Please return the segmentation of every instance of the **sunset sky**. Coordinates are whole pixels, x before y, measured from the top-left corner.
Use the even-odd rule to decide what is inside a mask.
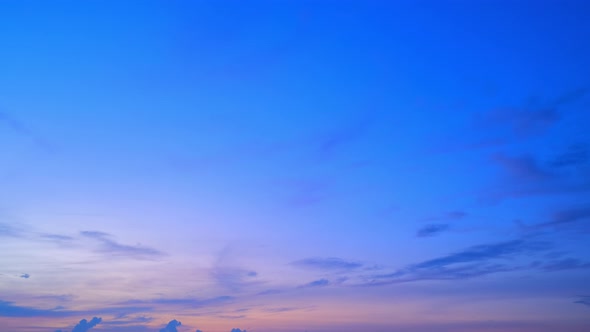
[[[56,1],[0,0],[0,332],[397,332],[584,332],[590,327],[590,1],[399,0],[233,1],[118,0]]]

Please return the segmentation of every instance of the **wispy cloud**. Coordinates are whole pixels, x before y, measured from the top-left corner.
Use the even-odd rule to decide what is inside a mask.
[[[363,264],[358,262],[353,261],[349,261],[339,258],[331,257],[333,258],[309,258],[295,261],[291,263],[292,265],[304,268],[311,269],[331,271],[336,271],[351,270],[359,268],[363,266]]]
[[[10,224],[0,222],[0,237],[21,237],[24,233],[19,229]]]
[[[570,146],[565,152],[561,153],[556,156],[550,161],[550,165],[554,167],[563,167],[578,166],[587,163],[590,157],[590,154],[588,150],[588,145],[579,143]]]
[[[256,271],[238,268],[225,267],[217,266],[211,270],[211,276],[223,287],[233,292],[238,292],[242,290],[242,288],[261,283],[256,279],[257,275],[258,275]]]
[[[0,123],[14,132],[19,134],[28,136],[32,135],[32,134],[28,127],[21,121],[16,118],[5,112],[0,111]]]
[[[454,253],[407,266],[407,267],[392,273],[369,276],[367,285],[377,285],[425,280],[446,280],[471,278],[494,273],[511,271],[523,268],[522,266],[510,264],[512,260],[521,255],[529,255],[548,250],[552,247],[549,243],[519,239],[511,241],[473,246]]]
[[[283,291],[278,289],[270,289],[257,293],[257,295],[262,295],[260,296],[267,295],[271,295],[283,293]]]
[[[120,305],[162,305],[181,306],[191,308],[199,308],[208,306],[212,306],[224,304],[230,302],[234,300],[234,297],[230,296],[217,296],[219,297],[207,298],[203,299],[189,298],[161,298],[145,300],[130,300],[123,302],[117,304]]]
[[[550,106],[542,108],[496,108],[486,113],[480,114],[476,121],[476,125],[481,128],[491,128],[495,130],[506,130],[507,134],[511,134],[517,137],[526,137],[545,133],[548,129],[559,121],[561,116],[556,107]]]
[[[578,299],[580,300],[575,301],[574,303],[580,304],[588,306],[590,306],[590,296],[582,296]]]
[[[322,137],[319,141],[319,148],[320,154],[324,157],[328,157],[335,153],[339,149],[363,136],[370,128],[370,127],[373,122],[373,118],[374,114],[363,115],[362,118],[358,119],[351,124],[338,129],[331,132]]]
[[[100,243],[99,252],[107,254],[111,256],[115,256],[139,259],[153,259],[166,255],[158,250],[149,247],[135,246],[121,244],[113,240],[111,235],[107,233],[96,231],[82,231],[80,234],[85,237],[93,239]]]
[[[331,284],[329,280],[327,279],[319,279],[300,286],[298,287],[301,288],[308,288],[323,287],[327,286]]]
[[[484,196],[496,200],[518,197],[538,195],[557,194],[576,194],[590,191],[590,174],[583,168],[575,168],[571,170],[562,170],[551,163],[542,163],[536,158],[531,155],[510,156],[505,154],[497,154],[492,157],[492,163],[499,168],[501,177],[495,182],[494,186],[486,190]]]
[[[42,309],[26,306],[22,306],[16,305],[12,302],[0,300],[0,317],[67,317],[84,316],[92,314],[88,311],[78,310],[69,310],[62,307],[58,307],[47,309]],[[135,306],[129,305],[125,307],[116,305],[107,307],[93,309],[93,313],[97,314],[110,315],[108,314],[116,315],[127,314],[137,312],[151,311],[152,307],[142,306]]]
[[[14,305],[13,302],[4,301],[0,300],[0,316],[7,317],[63,317],[72,316],[71,312],[54,309],[39,309],[31,307],[21,306]]]
[[[549,179],[554,175],[546,170],[542,169],[537,160],[530,156],[518,156],[516,157],[503,154],[497,154],[493,156],[493,161],[505,171],[511,179],[522,181],[531,181]]]
[[[464,211],[458,210],[452,210],[454,211],[449,211],[441,215],[434,216],[423,219],[423,221],[427,222],[444,221],[448,221],[459,220],[464,218],[468,216],[468,213]]]
[[[16,117],[6,112],[0,111],[0,130],[2,126],[3,127],[7,128],[14,133],[21,136],[29,139],[35,144],[41,148],[48,150],[52,150],[53,148],[46,140],[41,138],[35,133],[22,121]]]
[[[423,227],[417,231],[416,236],[419,237],[432,237],[449,230],[451,225],[447,224],[430,224]]]
[[[560,260],[552,261],[546,263],[540,264],[540,268],[545,271],[556,271],[569,270],[586,269],[590,269],[590,262],[584,262],[578,259],[570,258]]]

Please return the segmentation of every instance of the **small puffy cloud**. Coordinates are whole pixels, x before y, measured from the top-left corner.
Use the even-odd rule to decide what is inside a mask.
[[[173,320],[169,322],[165,328],[159,330],[161,331],[158,332],[178,332],[177,327],[180,326],[181,326],[181,322],[176,320]]]
[[[102,318],[98,317],[94,317],[89,321],[85,320],[87,319],[82,319],[79,323],[79,324],[75,326],[72,332],[85,332],[89,330],[94,327],[102,321]]]
[[[20,278],[22,278],[26,279],[30,278],[30,275],[26,273],[22,274],[21,273]]]

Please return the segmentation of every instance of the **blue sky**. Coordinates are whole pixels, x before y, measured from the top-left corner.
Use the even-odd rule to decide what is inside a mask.
[[[590,8],[584,1],[218,1],[4,1],[0,1],[0,324],[13,332],[102,331],[226,332],[236,328],[255,332],[276,331],[584,331],[590,324],[590,249],[587,244],[590,230],[590,65]]]

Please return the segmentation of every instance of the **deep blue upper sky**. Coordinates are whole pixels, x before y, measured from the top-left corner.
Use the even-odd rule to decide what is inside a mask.
[[[590,246],[590,41],[590,4],[582,1],[32,1],[0,0],[0,324],[14,332],[69,331],[159,331],[187,331],[225,332],[236,326],[255,332],[289,331],[583,331],[590,326]]]

